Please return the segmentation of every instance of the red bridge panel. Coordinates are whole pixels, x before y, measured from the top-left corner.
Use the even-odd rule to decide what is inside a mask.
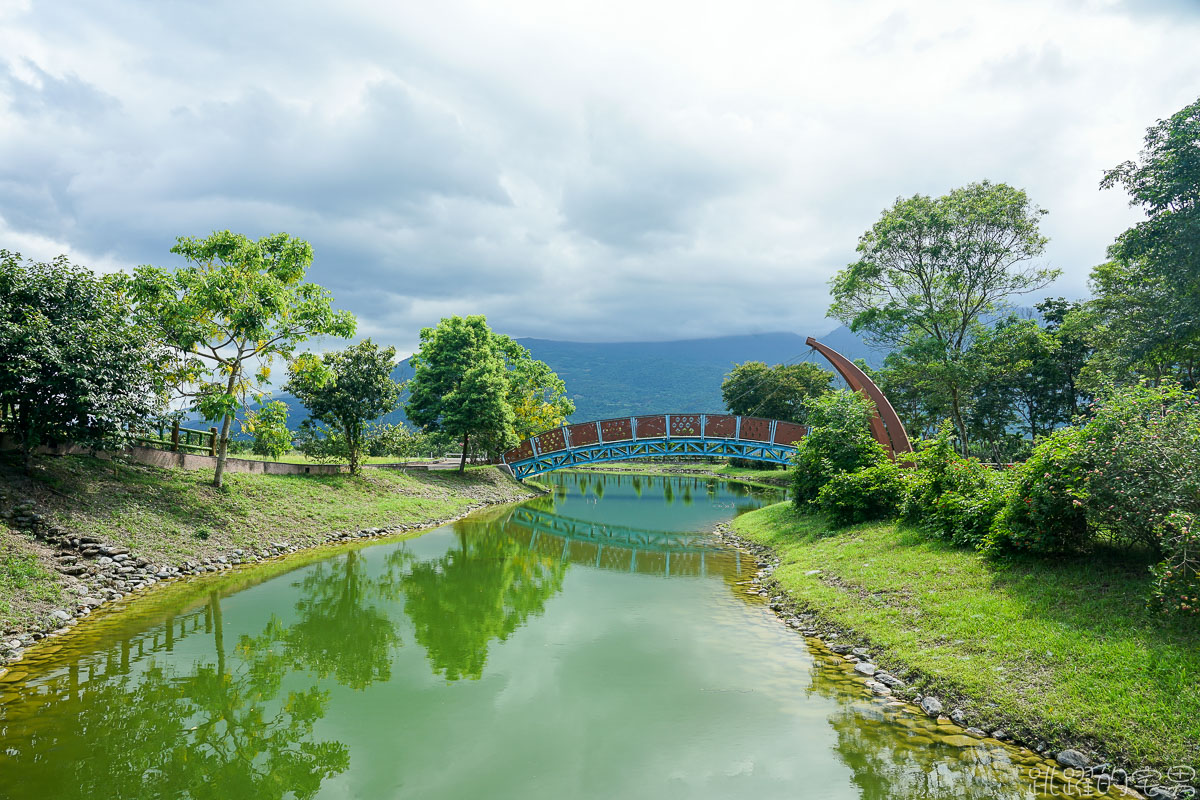
[[[807,432],[807,427],[796,423],[780,421],[776,423],[776,428],[773,443],[784,445],[791,445],[797,442],[805,436]]]
[[[770,440],[770,420],[766,419],[750,417],[742,417],[739,438],[743,440],[748,440],[766,442]]]
[[[664,437],[666,434],[666,423],[664,415],[636,417],[636,434],[637,438],[649,438]]]
[[[737,425],[735,416],[727,415],[707,415],[705,422],[705,428],[704,435],[708,437],[735,438]]]
[[[510,463],[516,461],[533,457],[531,440],[527,439],[505,453],[505,461]]]
[[[697,437],[701,435],[701,417],[698,413],[689,415],[685,414],[678,415],[672,414],[670,417],[670,435],[673,437]]]
[[[605,443],[629,440],[633,438],[631,425],[629,418],[620,418],[616,419],[604,420],[600,422],[600,427],[602,439]]]
[[[566,442],[562,427],[542,433],[535,437],[539,454],[558,451],[566,448]]]
[[[568,430],[571,447],[577,447],[594,444],[598,443],[599,439],[596,423],[591,422],[569,426]]]

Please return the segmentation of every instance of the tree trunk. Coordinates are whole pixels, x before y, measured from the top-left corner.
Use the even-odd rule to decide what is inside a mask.
[[[954,425],[959,432],[961,453],[964,457],[969,455],[969,443],[968,436],[964,421],[962,416],[960,402],[960,395],[958,386],[951,387],[952,403],[952,412]]]
[[[467,457],[469,438],[469,432],[464,435],[462,452],[460,457],[459,474],[463,474],[465,471],[465,465]]]
[[[232,422],[232,414],[225,414],[219,436],[217,458],[213,485],[218,489],[222,488],[223,475],[227,457],[227,450],[229,434]],[[239,369],[235,367],[229,377],[227,384],[227,394],[232,395]]]
[[[359,452],[361,445],[360,439],[354,438],[352,424],[344,424],[344,434],[346,442],[350,473],[357,474],[359,470]]]

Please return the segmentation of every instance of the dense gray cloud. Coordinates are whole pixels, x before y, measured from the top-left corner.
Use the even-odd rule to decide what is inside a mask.
[[[1021,186],[1047,210],[1048,261],[1065,275],[1048,293],[1079,296],[1111,238],[1138,218],[1119,192],[1097,190],[1102,171],[1135,154],[1146,126],[1200,96],[1200,2],[1095,0],[893,3],[878,1],[704,5],[618,2],[590,7],[559,3],[476,4],[105,2],[0,2],[0,246],[45,258],[63,252],[103,270],[171,261],[173,238],[227,228],[255,235],[284,230],[312,241],[318,257],[311,275],[361,318],[360,332],[411,350],[419,328],[452,313],[482,313],[507,334],[572,339],[656,339],[780,330],[824,332],[828,277],[852,258],[857,238],[898,195],[932,194],[984,177]]]

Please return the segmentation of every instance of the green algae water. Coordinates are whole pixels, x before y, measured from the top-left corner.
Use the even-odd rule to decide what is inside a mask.
[[[704,532],[740,513],[780,499],[774,492],[706,479],[577,473],[546,476],[555,492],[517,506],[493,509],[414,538],[336,549],[162,588],[120,610],[101,612],[64,637],[48,640],[0,679],[0,798],[27,798],[372,798],[1037,798],[1062,795],[1062,786],[1035,780],[1041,760],[1001,744],[957,735],[892,700],[871,697],[840,660],[811,650],[745,586],[757,568],[752,558],[720,546]]]

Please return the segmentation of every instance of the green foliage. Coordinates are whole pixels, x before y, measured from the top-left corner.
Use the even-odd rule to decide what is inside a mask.
[[[1164,554],[1163,560],[1151,569],[1154,580],[1152,599],[1167,612],[1200,616],[1200,514],[1189,512],[1172,512],[1157,530],[1160,551]]]
[[[561,423],[575,408],[566,396],[564,384],[547,365],[532,358],[527,350],[506,336],[492,333],[483,316],[457,317],[444,318],[436,328],[424,328],[421,333],[421,350],[411,358],[415,374],[409,385],[410,398],[404,409],[408,418],[428,433],[442,432],[462,440],[462,472],[474,437],[490,455],[496,455],[517,443],[522,437]]]
[[[291,433],[287,423],[288,408],[284,402],[274,401],[262,406],[258,409],[247,414],[245,430],[253,434],[251,452],[277,460],[292,449]]]
[[[1046,554],[1057,554],[1081,549],[1088,540],[1087,518],[1083,507],[1088,495],[1086,477],[1088,466],[1081,450],[1086,433],[1080,428],[1064,428],[1052,434],[1039,443],[1029,459],[1017,467],[1003,505],[981,549],[994,555],[1009,550]]]
[[[947,421],[934,439],[924,442],[913,457],[915,468],[909,475],[904,498],[899,508],[902,520],[916,525],[933,538],[946,540],[961,546],[980,547],[985,540],[993,521],[1006,499],[1007,473],[987,468],[976,459],[960,456],[953,444],[953,430]]]
[[[337,431],[338,435],[328,439],[328,449],[337,443],[341,451],[339,455],[347,459],[352,473],[357,473],[369,442],[368,423],[395,409],[399,401],[400,386],[390,377],[396,361],[395,347],[381,348],[367,339],[342,351],[326,353],[319,358],[310,354],[303,355],[290,364],[290,380],[284,388],[295,395],[308,409],[313,419]],[[308,436],[316,435],[316,428],[309,426]]]
[[[74,443],[95,447],[124,445],[131,426],[144,425],[160,406],[161,386],[155,379],[155,365],[164,355],[132,317],[123,276],[98,276],[61,256],[46,264],[23,259],[20,254],[0,249],[0,405],[11,415],[4,424],[25,455],[27,469],[32,466],[32,455],[39,446],[55,443]]]
[[[817,509],[827,515],[833,525],[844,526],[889,518],[895,514],[904,494],[904,478],[901,468],[887,459],[855,471],[836,474],[819,490],[814,504]]]
[[[887,458],[882,447],[870,433],[869,422],[874,412],[873,403],[863,395],[849,390],[838,390],[807,399],[806,405],[810,430],[807,436],[798,443],[793,474],[793,499],[797,508],[816,503],[821,488],[835,476],[878,464]]]
[[[829,312],[877,343],[901,349],[941,390],[964,445],[970,440],[962,406],[975,378],[963,356],[981,319],[1010,296],[1030,292],[1047,285],[1059,273],[1037,266],[1020,266],[1043,253],[1047,241],[1038,228],[1044,211],[1031,203],[1023,190],[985,181],[964,186],[936,199],[921,195],[899,200],[858,241],[859,260],[840,271],[830,283],[834,302]]]
[[[1130,195],[1130,205],[1143,209],[1147,218],[1120,235],[1109,250],[1113,260],[1137,266],[1146,278],[1164,285],[1167,302],[1156,307],[1163,317],[1159,329],[1162,344],[1167,345],[1170,341],[1196,343],[1200,340],[1200,98],[1166,119],[1148,128],[1138,162],[1127,161],[1106,172],[1101,186],[1106,189],[1120,184]]]
[[[721,384],[722,397],[726,408],[733,414],[763,417],[805,424],[807,414],[804,400],[830,391],[833,379],[832,373],[811,363],[768,365],[760,361],[750,361],[735,366]]]
[[[214,485],[221,486],[232,420],[239,409],[246,407],[250,390],[267,382],[274,357],[290,358],[298,345],[314,335],[352,336],[356,326],[351,313],[333,311],[331,295],[321,287],[303,280],[313,258],[312,247],[303,240],[281,233],[255,240],[223,230],[204,238],[180,237],[171,252],[183,257],[189,264],[173,271],[147,266],[136,269],[132,289],[140,305],[144,323],[152,327],[157,338],[173,349],[175,357],[163,374],[209,420],[222,420]]]

